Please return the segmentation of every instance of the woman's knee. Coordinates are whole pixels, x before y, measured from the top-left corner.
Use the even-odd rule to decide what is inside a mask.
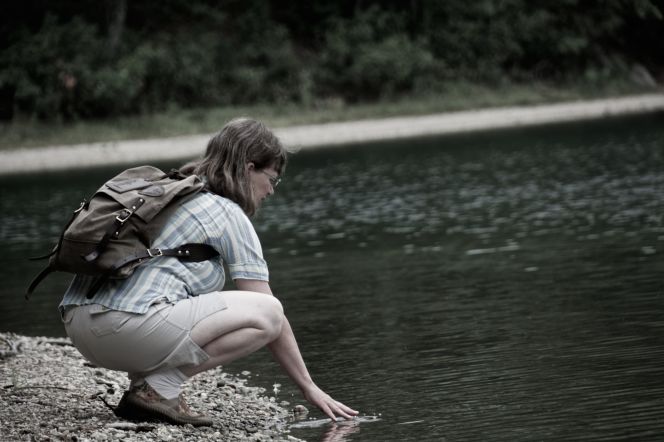
[[[274,296],[257,292],[241,291],[230,291],[224,293],[228,308],[200,322],[192,331],[192,337],[200,335],[201,330],[205,329],[204,337],[211,339],[240,328],[256,328],[266,335],[266,339],[270,342],[280,335],[284,318],[283,308],[279,300]],[[206,330],[211,326],[214,330]]]
[[[262,328],[272,339],[276,339],[280,335],[284,319],[284,313],[282,304],[276,297],[269,295],[264,295],[263,306],[261,310],[262,316]]]

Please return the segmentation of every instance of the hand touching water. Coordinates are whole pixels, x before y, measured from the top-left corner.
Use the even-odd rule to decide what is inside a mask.
[[[335,400],[315,385],[304,391],[304,396],[307,401],[316,406],[335,422],[338,416],[347,419],[351,419],[359,414],[359,411],[354,410],[340,402]]]

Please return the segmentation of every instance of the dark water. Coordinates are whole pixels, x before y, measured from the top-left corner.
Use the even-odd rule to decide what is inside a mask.
[[[296,154],[277,193],[254,221],[270,264],[273,290],[282,299],[314,379],[335,397],[379,420],[335,427],[311,421],[292,429],[292,435],[309,440],[389,441],[416,440],[662,440],[664,430],[664,114],[625,119],[306,152]],[[68,278],[49,279],[26,305],[20,292],[40,266],[22,258],[48,250],[70,208],[118,168],[0,179],[0,219],[1,271],[0,329],[34,335],[64,335],[54,310]],[[270,389],[281,383],[277,399],[301,404],[298,394],[264,351],[229,366],[229,370],[251,370],[252,382]]]

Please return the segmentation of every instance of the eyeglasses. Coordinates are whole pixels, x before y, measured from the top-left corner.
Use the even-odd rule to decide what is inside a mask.
[[[272,187],[275,188],[278,186],[282,179],[280,177],[276,176],[276,177],[262,170],[258,169],[258,173],[259,172],[269,177],[269,180]]]

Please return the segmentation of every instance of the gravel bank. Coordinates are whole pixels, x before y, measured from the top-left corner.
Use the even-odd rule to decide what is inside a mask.
[[[215,421],[214,426],[201,428],[155,423],[133,423],[117,418],[107,404],[115,406],[129,383],[125,374],[91,366],[66,339],[28,337],[0,332],[0,441],[122,441],[126,442],[159,441],[298,441],[288,433],[288,402],[277,403],[273,397],[266,397],[264,389],[248,386],[245,379],[229,375],[220,369],[201,374],[193,378],[186,388],[185,395],[192,409],[209,414]]]
[[[659,93],[607,99],[561,103],[546,105],[496,108],[418,116],[287,127],[274,129],[277,134],[287,146],[302,149],[421,136],[425,136],[583,120],[664,110],[664,94]],[[0,174],[20,173],[51,170],[58,170],[107,164],[139,164],[160,160],[183,160],[201,155],[211,134],[202,135],[159,139],[84,144],[71,146],[58,146],[0,151]]]

